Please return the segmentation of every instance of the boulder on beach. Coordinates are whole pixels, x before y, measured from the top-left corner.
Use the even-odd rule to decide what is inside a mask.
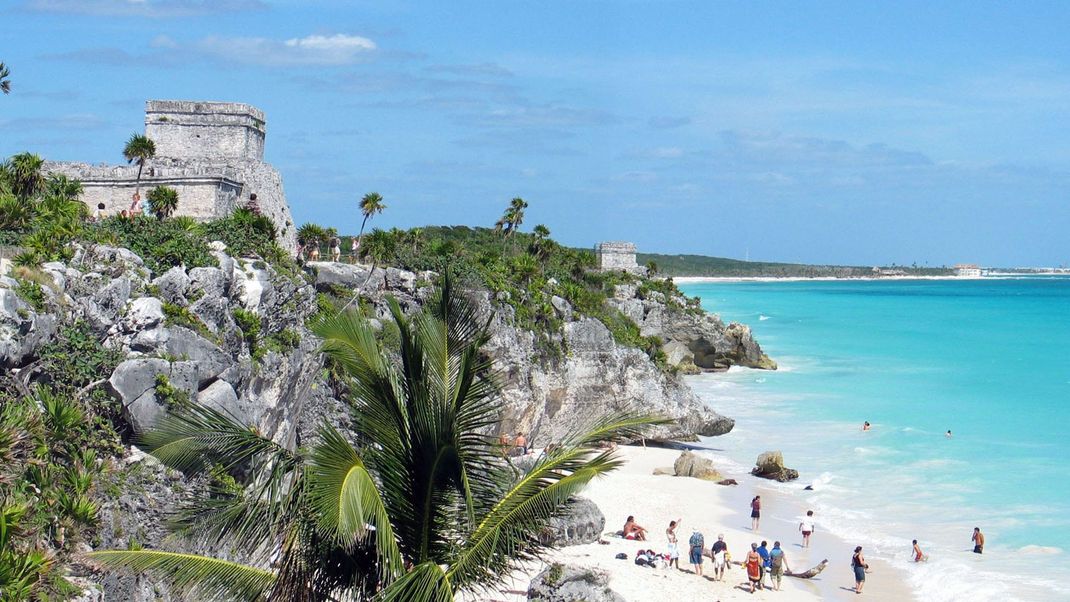
[[[714,469],[712,460],[698,455],[690,451],[685,451],[675,460],[674,467],[675,476],[679,476],[690,477],[717,482],[723,480],[723,476]]]
[[[625,602],[624,597],[608,588],[609,576],[604,570],[567,566],[555,562],[534,578],[530,584],[527,592],[528,600],[534,602]]]
[[[538,535],[541,545],[558,547],[591,543],[598,540],[605,528],[605,518],[598,506],[588,499],[580,497],[575,497],[570,500],[561,514],[551,519],[547,525]]]
[[[785,482],[795,479],[799,477],[798,471],[784,467],[783,454],[779,451],[768,451],[759,455],[756,461],[756,467],[752,470],[752,474],[759,477]]]

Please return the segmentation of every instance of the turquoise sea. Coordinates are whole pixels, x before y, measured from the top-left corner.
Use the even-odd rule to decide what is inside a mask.
[[[903,568],[921,600],[1070,600],[1070,277],[966,280],[799,281],[690,283],[679,286],[688,295],[701,297],[703,307],[729,321],[748,323],[766,352],[782,366],[775,372],[739,369],[691,378],[692,387],[715,409],[738,420],[735,431],[709,442],[741,465],[752,464],[757,453],[767,449],[783,449],[787,465],[801,470],[801,480],[787,487],[817,511],[819,526]],[[988,539],[983,556],[971,554],[970,534],[979,525]],[[910,540],[918,539],[931,560],[918,566],[910,562]],[[866,433],[860,428],[867,419],[874,427]]]

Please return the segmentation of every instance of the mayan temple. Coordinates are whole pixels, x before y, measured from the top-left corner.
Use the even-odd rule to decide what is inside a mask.
[[[157,155],[146,164],[141,180],[142,193],[157,186],[168,186],[178,191],[179,201],[176,214],[203,220],[224,216],[236,207],[253,205],[274,221],[280,245],[292,250],[296,243],[296,231],[286,199],[280,174],[263,160],[267,122],[262,111],[250,105],[238,103],[162,100],[150,100],[146,103],[145,135],[155,143]],[[103,214],[112,215],[130,207],[137,181],[137,165],[94,165],[70,162],[49,162],[45,169],[80,180],[84,189],[82,199],[92,210],[103,203]]]

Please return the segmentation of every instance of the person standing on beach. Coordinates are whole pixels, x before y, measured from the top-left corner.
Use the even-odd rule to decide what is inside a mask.
[[[865,580],[865,571],[868,567],[863,555],[861,546],[856,546],[852,561],[852,565],[855,581],[855,593],[861,595]]]
[[[704,545],[704,538],[702,534],[696,530],[692,534],[689,540],[689,559],[694,571],[696,575],[701,576],[702,572]]]
[[[814,513],[812,510],[808,510],[806,516],[800,524],[799,529],[801,531],[803,538],[803,547],[808,549],[810,541],[810,537],[815,530],[814,520],[813,517]]]
[[[975,527],[973,533],[971,540],[974,544],[973,552],[977,554],[982,554],[985,543],[985,539],[979,527]]]
[[[951,430],[947,430],[945,436],[945,437],[949,439],[952,438],[952,432]]]
[[[761,567],[762,561],[761,556],[757,553],[758,544],[752,542],[751,549],[746,558],[744,563],[747,573],[748,581],[750,585],[750,593],[754,593],[756,586],[760,588],[761,576]]]
[[[772,550],[769,552],[770,556],[770,581],[771,585],[775,591],[779,591],[782,578],[786,570],[790,571],[787,566],[787,562],[783,550],[779,541],[775,541]]]
[[[760,517],[761,501],[760,496],[761,495],[753,497],[751,505],[752,531],[756,532],[759,527]]]
[[[675,531],[677,526],[683,521],[680,518],[675,521],[671,521],[666,531],[666,535],[668,540],[669,562],[670,567],[675,566],[675,568],[679,570],[679,553],[677,536]]]
[[[714,575],[714,579],[718,581],[723,581],[725,569],[727,565],[727,545],[724,541],[724,535],[719,533],[717,541],[713,544],[711,548],[713,559]]]

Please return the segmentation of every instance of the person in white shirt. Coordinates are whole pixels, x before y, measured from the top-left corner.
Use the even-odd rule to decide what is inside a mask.
[[[810,537],[815,530],[815,526],[813,517],[814,513],[812,510],[808,510],[806,516],[800,524],[799,529],[801,531],[803,538],[803,548],[809,548]]]

